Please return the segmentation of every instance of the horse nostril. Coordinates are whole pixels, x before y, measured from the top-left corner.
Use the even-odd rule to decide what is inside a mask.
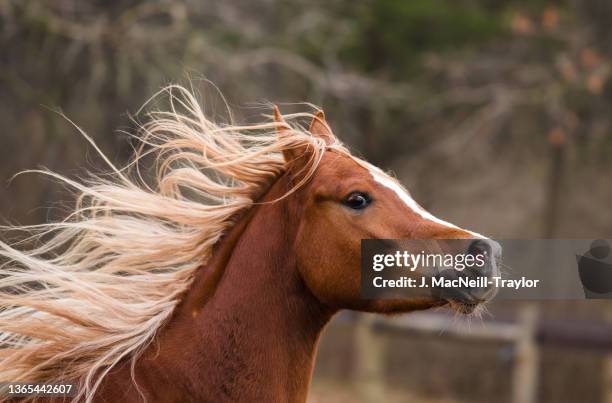
[[[492,258],[492,248],[490,244],[487,240],[475,240],[470,243],[468,249],[468,253],[474,256],[481,255],[485,255],[485,261],[489,262]]]
[[[479,261],[478,255],[484,256],[484,260],[481,256],[484,261],[484,267],[480,267],[479,273],[489,276],[499,275],[498,260],[501,259],[502,249],[500,244],[493,240],[489,239],[478,239],[471,242],[468,248],[468,254],[475,256]]]

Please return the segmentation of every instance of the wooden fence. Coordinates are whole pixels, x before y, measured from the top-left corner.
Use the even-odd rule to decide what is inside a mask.
[[[487,320],[477,324],[470,324],[467,320],[459,318],[451,320],[448,315],[433,313],[418,313],[390,318],[370,315],[360,316],[356,326],[356,351],[358,351],[356,374],[363,395],[366,401],[379,401],[384,385],[384,358],[381,331],[393,331],[407,334],[420,333],[429,333],[448,338],[466,338],[472,340],[484,340],[508,342],[514,345],[512,389],[512,403],[536,403],[538,399],[539,371],[539,347],[544,344],[551,345],[559,345],[581,349],[597,349],[606,354],[602,381],[604,386],[604,390],[602,402],[612,403],[612,324],[601,322],[567,321],[558,321],[541,320],[538,316],[538,309],[535,303],[527,303],[519,309],[516,322],[506,322]]]

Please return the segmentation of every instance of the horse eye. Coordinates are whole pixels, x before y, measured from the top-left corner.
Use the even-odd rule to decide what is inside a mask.
[[[366,193],[358,192],[354,192],[349,195],[343,202],[344,205],[352,209],[356,210],[360,210],[366,208],[371,202],[371,197]]]

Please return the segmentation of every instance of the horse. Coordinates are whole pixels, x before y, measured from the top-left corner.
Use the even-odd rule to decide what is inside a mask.
[[[131,162],[119,170],[84,132],[110,169],[80,182],[49,171],[40,171],[76,189],[79,194],[74,211],[63,221],[26,227],[10,226],[3,229],[27,231],[26,241],[0,244],[0,382],[75,383],[77,392],[73,401],[100,402],[306,402],[319,338],[326,324],[341,310],[394,314],[448,305],[460,313],[470,313],[490,299],[492,293],[461,299],[425,297],[384,299],[364,299],[360,292],[360,244],[363,239],[464,239],[466,251],[476,243],[490,251],[489,275],[497,273],[498,243],[442,220],[425,211],[391,175],[352,154],[334,135],[322,111],[282,115],[276,106],[266,122],[246,125],[216,124],[206,117],[195,95],[179,85],[165,88],[171,108],[151,112],[136,138],[141,142]],[[142,160],[152,156],[154,175],[142,174]],[[64,401],[66,397],[51,398],[47,401]]]

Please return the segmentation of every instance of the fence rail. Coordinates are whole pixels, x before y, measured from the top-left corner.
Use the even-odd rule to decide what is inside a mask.
[[[513,343],[514,347],[512,399],[512,403],[534,403],[538,401],[539,367],[539,348],[543,345],[554,345],[579,349],[598,350],[606,354],[602,381],[604,385],[603,402],[612,403],[612,324],[604,322],[545,320],[539,318],[537,304],[529,303],[520,308],[515,322],[487,320],[477,323],[471,323],[460,317],[453,318],[446,314],[425,312],[395,317],[361,316],[357,325],[357,351],[364,356],[357,358],[357,373],[364,396],[380,396],[383,379],[382,372],[384,356],[380,338],[381,332],[397,332],[409,334],[417,333],[436,334],[441,337]]]

